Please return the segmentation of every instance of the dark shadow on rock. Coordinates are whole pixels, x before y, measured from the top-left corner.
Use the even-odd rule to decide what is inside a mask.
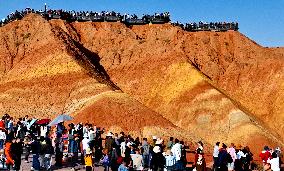
[[[53,27],[52,30],[56,37],[58,37],[64,44],[67,49],[67,51],[75,60],[78,64],[86,70],[88,71],[89,75],[97,80],[101,83],[108,85],[111,89],[116,90],[121,90],[118,86],[111,81],[110,77],[107,72],[104,68],[100,63],[100,58],[98,54],[91,51],[86,48],[79,42],[71,38],[62,28],[58,27]]]

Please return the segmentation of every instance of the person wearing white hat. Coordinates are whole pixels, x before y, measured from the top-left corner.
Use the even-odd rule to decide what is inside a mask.
[[[154,154],[155,153],[157,153],[161,152],[161,148],[159,146],[155,146],[153,149]]]
[[[161,146],[163,143],[163,139],[158,138],[155,144]]]
[[[107,135],[106,133],[106,137],[113,137],[113,135],[110,131]]]
[[[153,149],[154,154],[153,152],[152,157],[150,167],[152,170],[164,170],[164,167],[166,163],[165,158],[163,155],[160,147],[156,145]]]

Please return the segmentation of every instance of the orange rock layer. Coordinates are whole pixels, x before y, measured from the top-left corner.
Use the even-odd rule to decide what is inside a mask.
[[[32,14],[19,21],[13,22],[0,29],[0,113],[8,113],[16,117],[28,114],[37,117],[54,117],[61,113],[69,113],[74,116],[76,122],[90,122],[102,127],[117,131],[122,130],[130,132],[134,135],[143,136],[159,135],[167,137],[172,135],[190,141],[203,140],[211,145],[218,141],[252,146],[253,151],[259,151],[263,145],[268,144],[272,146],[283,145],[284,137],[282,133],[284,129],[284,48],[266,48],[262,47],[238,32],[186,32],[169,24],[159,25],[150,25],[127,27],[121,23],[94,23],[90,22],[80,23],[67,23],[61,20],[53,20],[47,21],[39,16]]]

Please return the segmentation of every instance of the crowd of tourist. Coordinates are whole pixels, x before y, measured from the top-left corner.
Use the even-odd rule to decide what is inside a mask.
[[[170,18],[170,16],[168,12],[162,13],[156,13],[153,15],[144,15],[144,13],[140,19],[136,14],[131,15],[127,14],[122,14],[112,11],[92,12],[94,11],[82,11],[78,12],[74,11],[54,10],[48,10],[46,13],[46,18],[49,19],[63,19],[71,22],[74,21],[119,21],[124,23],[129,24],[130,20],[133,21],[139,22],[143,21],[146,24],[152,22],[156,23],[155,22],[159,20],[160,22],[165,23],[170,21],[169,16]]]
[[[218,141],[214,147],[213,156],[214,165],[213,163],[213,169],[217,170],[226,171],[234,171],[232,170],[239,171],[258,170],[261,168],[256,166],[253,162],[254,157],[250,150],[248,146],[244,147],[240,145],[236,146],[232,143],[228,148],[226,144],[223,143],[222,146]],[[268,146],[264,146],[264,151],[261,152],[259,156],[262,161],[262,166],[261,170],[265,170],[280,171],[281,161],[282,156],[281,151],[279,147],[276,147],[274,150],[269,148]]]
[[[80,123],[76,124],[70,123],[65,127],[64,122],[60,122],[53,127],[49,126],[51,120],[47,119],[36,120],[38,119],[31,119],[27,116],[16,120],[7,114],[5,114],[0,121],[0,145],[2,169],[15,170],[20,170],[21,166],[21,158],[23,154],[26,162],[32,162],[32,166],[31,170],[51,170],[52,166],[51,162],[54,154],[55,162],[54,167],[62,167],[66,162],[70,163],[73,168],[80,165],[85,165],[86,170],[92,170],[95,165],[101,165],[107,170],[142,170],[146,169],[161,170],[167,167],[184,168],[186,163],[184,142],[171,138],[169,142],[165,146],[163,140],[154,136],[150,143],[146,138],[141,139],[138,137],[134,138],[121,132],[118,134],[109,132],[106,134],[104,129],[101,129],[91,124],[84,124]],[[31,161],[29,156],[33,156]],[[107,138],[103,139],[104,135]]]
[[[92,12],[94,11],[73,11],[75,10],[70,11],[59,9],[61,10],[53,10],[51,9],[43,11],[41,10],[36,10],[29,8],[24,9],[26,10],[18,11],[14,12],[10,14],[4,19],[0,20],[0,27],[5,25],[13,21],[22,19],[24,16],[30,13],[34,13],[38,14],[42,16],[46,19],[61,19],[65,20],[69,22],[78,21],[110,21],[108,22],[118,21],[122,22],[128,25],[139,24],[160,23],[158,24],[166,23],[170,21],[170,16],[169,12],[160,13],[156,13],[153,15],[144,15],[144,13],[140,19],[136,14],[131,15],[127,14],[122,14],[112,11]]]
[[[25,10],[20,11],[16,11],[10,14],[4,19],[0,21],[0,27],[5,25],[15,20],[19,20],[29,13],[35,13],[40,15],[47,19],[62,19],[70,22],[77,21],[95,21],[99,22],[106,21],[112,22],[115,21],[119,21],[126,24],[126,25],[147,24],[151,23],[156,24],[161,24],[170,22],[170,16],[169,12],[160,13],[156,13],[153,15],[149,15],[143,14],[141,18],[136,15],[122,14],[112,11],[92,12],[94,11],[77,11],[71,10],[73,11],[61,10],[53,10],[51,9],[43,11],[41,10],[35,10],[30,8],[26,8]],[[178,22],[172,23],[172,25],[181,27],[183,29],[190,32],[195,31],[226,31],[231,30],[238,31],[238,22],[229,22],[231,23],[223,22],[211,22],[209,23],[200,21],[199,23],[189,23],[183,24]]]
[[[44,14],[44,11],[40,10],[36,10],[29,8],[24,9],[26,10],[22,10],[20,11],[16,10],[16,11],[9,14],[9,16],[8,14],[6,18],[1,20],[0,18],[0,27],[1,27],[11,22],[16,20],[20,20],[26,15],[30,13],[34,13],[42,15]]]
[[[231,30],[236,31],[240,28],[238,28],[238,23],[236,22],[229,22],[231,23],[223,22],[211,22],[209,23],[200,21],[199,23],[194,23],[196,22],[190,23],[186,23],[185,25],[181,23],[177,22],[176,23],[172,23],[172,25],[180,27],[185,30],[188,31],[192,32],[195,31],[226,31]]]
[[[105,130],[88,123],[84,124],[80,123],[76,124],[69,122],[69,124],[62,122],[52,122],[48,119],[32,119],[27,116],[23,118],[14,119],[7,114],[5,114],[0,121],[0,169],[15,170],[21,170],[21,157],[24,157],[25,162],[32,162],[32,166],[31,170],[51,170],[54,168],[60,168],[68,163],[74,169],[79,166],[84,166],[86,170],[92,171],[96,166],[100,166],[107,170],[116,170],[120,171],[137,170],[151,170],[155,171],[168,170],[184,170],[187,165],[186,151],[188,147],[185,143],[176,138],[171,137],[166,142],[161,138],[154,136],[149,140],[146,138],[133,137],[122,132],[118,133],[106,132]],[[220,171],[246,171],[256,168],[252,163],[254,156],[250,151],[249,147],[236,146],[232,143],[229,148],[223,143],[217,142],[214,148],[213,155],[213,169]],[[267,170],[268,168],[274,171],[280,171],[281,155],[281,151],[279,147],[273,150],[266,146],[259,156],[263,162],[263,168]],[[195,171],[206,171],[206,163],[203,144],[200,140],[196,145],[194,152],[195,158],[193,164]],[[55,163],[53,167],[51,158],[55,158]],[[51,122],[56,124],[50,126]]]

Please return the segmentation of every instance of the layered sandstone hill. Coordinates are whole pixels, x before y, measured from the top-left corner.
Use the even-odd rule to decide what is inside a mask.
[[[1,78],[0,97],[0,112],[20,116],[27,114],[42,117],[53,117],[58,114],[67,112],[72,114],[76,121],[89,122],[115,130],[125,130],[140,136],[148,136],[156,134],[163,136],[173,135],[189,140],[203,139],[211,144],[217,141],[233,142],[243,144],[253,145],[254,150],[259,150],[264,144],[277,145],[283,145],[284,137],[282,133],[284,128],[283,120],[284,116],[284,86],[283,82],[284,72],[284,54],[282,48],[264,48],[258,45],[238,32],[226,32],[222,33],[208,32],[186,32],[169,24],[159,25],[150,25],[127,27],[121,23],[94,23],[90,22],[80,23],[67,23],[61,20],[55,20],[47,21],[36,15],[29,15],[22,20],[13,22],[0,29],[0,74]]]

